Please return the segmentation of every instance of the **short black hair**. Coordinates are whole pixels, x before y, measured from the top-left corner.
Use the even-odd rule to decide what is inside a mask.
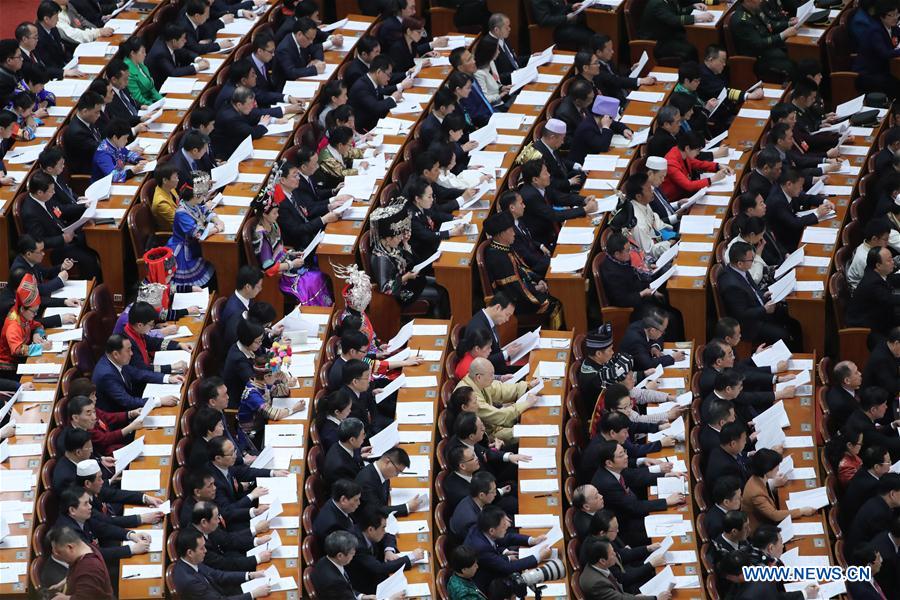
[[[338,501],[342,498],[350,499],[362,494],[362,487],[354,481],[349,479],[340,479],[332,484],[331,497],[334,501]]]
[[[733,421],[722,426],[722,427],[719,433],[719,441],[722,446],[738,440],[743,436],[747,434],[747,430],[746,426],[738,421]]]
[[[712,499],[714,503],[721,504],[734,496],[735,492],[742,489],[741,481],[735,477],[730,477],[726,476],[714,482],[712,488]]]
[[[182,527],[177,532],[175,540],[175,552],[178,557],[182,559],[186,555],[188,551],[193,551],[197,549],[199,540],[204,537],[200,531],[194,527]]]
[[[470,568],[477,562],[478,558],[477,553],[466,545],[460,545],[452,550],[449,557],[449,562],[452,569],[457,572]]]
[[[82,429],[72,428],[66,431],[64,442],[64,448],[65,452],[73,452],[82,449],[87,443],[91,442],[91,437],[90,432]]]
[[[779,466],[783,459],[782,455],[776,451],[768,448],[761,448],[755,453],[751,459],[751,471],[755,476],[763,477],[768,473]]]

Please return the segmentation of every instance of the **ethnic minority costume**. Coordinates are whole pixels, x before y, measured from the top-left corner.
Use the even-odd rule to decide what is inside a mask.
[[[171,309],[174,292],[192,292],[191,286],[185,285],[175,285],[169,282],[176,272],[176,262],[172,250],[167,247],[158,247],[148,251],[142,256],[147,272],[147,276],[140,285],[136,300],[147,302],[157,310],[158,315],[157,322],[177,321],[188,314],[188,309]],[[130,303],[118,318],[114,326],[113,333],[122,334],[128,321],[128,315],[131,307]],[[154,329],[147,336],[159,336],[158,330]]]
[[[306,264],[296,269],[280,272],[280,264],[290,258],[283,244],[280,228],[276,221],[268,231],[258,223],[254,229],[252,240],[253,250],[265,274],[270,277],[280,276],[279,287],[283,293],[293,296],[301,306],[333,306],[333,300],[329,291],[326,278],[314,264]],[[281,168],[277,166],[269,180],[274,184],[266,187],[254,201],[255,205],[254,210],[259,215],[265,214],[286,198],[279,185],[273,183],[281,178]]]
[[[35,92],[28,87],[24,80],[19,80],[15,89],[14,90],[14,95],[20,93],[28,93],[35,97],[35,101],[33,107],[33,111],[37,111],[42,108],[56,106],[56,95],[45,89],[38,92]],[[6,107],[8,110],[12,110],[12,102],[10,101]]]
[[[118,148],[108,139],[104,139],[99,144],[94,155],[91,181],[93,182],[103,178],[113,172],[113,183],[123,182],[135,174],[126,166],[137,164],[141,159],[141,155],[131,151],[126,147]]]
[[[546,316],[547,327],[557,331],[563,328],[563,317],[561,305],[557,299],[537,289],[537,285],[541,280],[510,247],[493,238],[484,253],[484,261],[494,292],[502,292],[514,302],[517,314],[537,314]],[[485,222],[485,230],[489,235],[494,236],[514,226],[511,214],[505,211],[491,216]]]
[[[264,427],[268,421],[277,421],[289,416],[290,412],[289,408],[276,408],[273,404],[273,398],[287,396],[289,391],[284,383],[276,382],[270,385],[259,379],[271,374],[277,374],[281,363],[279,358],[273,357],[263,366],[254,365],[254,377],[248,381],[241,395],[238,411],[238,420],[241,431],[258,447],[262,447]]]
[[[31,343],[34,334],[43,335],[44,331],[41,323],[37,320],[26,320],[22,315],[22,309],[38,310],[40,306],[40,296],[37,284],[33,275],[29,273],[24,276],[16,290],[14,308],[5,318],[0,335],[0,373],[5,371],[10,372],[4,376],[10,378],[19,378],[15,373],[18,365],[30,356],[39,356],[42,352],[41,345]]]
[[[346,176],[353,176],[358,174],[358,170],[347,166],[348,161],[352,164],[353,158],[362,158],[362,152],[353,148],[346,158],[342,157],[337,150],[329,144],[319,151],[318,156],[320,171],[323,177],[323,183],[326,188],[334,188],[338,185],[343,182]]]
[[[342,293],[345,300],[345,307],[339,316],[338,327],[349,317],[358,317],[361,321],[360,331],[365,334],[369,342],[369,346],[364,361],[371,366],[371,379],[387,378],[391,380],[400,375],[402,369],[388,369],[389,361],[377,360],[378,349],[381,343],[366,312],[371,300],[371,281],[368,274],[358,268],[354,263],[347,267],[339,265],[333,265],[336,276],[347,281]]]
[[[378,288],[382,293],[392,296],[404,306],[419,300],[427,301],[435,318],[442,318],[449,312],[447,308],[449,302],[446,291],[437,284],[434,277],[422,275],[406,282],[402,278],[405,273],[409,272],[415,263],[411,252],[404,248],[405,242],[393,248],[383,243],[384,239],[390,237],[405,236],[411,232],[411,217],[404,198],[398,197],[392,205],[374,210],[370,217],[372,236],[371,269]]]
[[[201,199],[199,205],[188,198],[180,202],[174,216],[173,233],[166,245],[172,249],[177,266],[173,281],[178,285],[205,287],[213,277],[214,271],[213,265],[203,258],[200,240],[215,215],[205,206],[206,196],[209,190],[209,174],[195,170],[192,174],[193,180],[193,187],[186,184],[182,186],[182,195],[188,194]]]

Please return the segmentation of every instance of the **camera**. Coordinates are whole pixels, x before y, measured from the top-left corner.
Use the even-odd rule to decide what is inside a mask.
[[[527,588],[531,588],[535,593],[536,598],[539,600],[541,595],[539,584],[545,581],[551,581],[563,578],[565,574],[565,568],[563,562],[559,559],[554,558],[543,563],[536,568],[527,570],[520,573],[515,573],[510,576],[513,590],[517,597],[522,598],[526,597],[527,593]]]

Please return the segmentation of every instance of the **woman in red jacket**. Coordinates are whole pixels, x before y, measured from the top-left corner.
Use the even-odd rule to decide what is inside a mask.
[[[697,160],[697,156],[703,148],[704,139],[694,132],[679,132],[676,145],[669,150],[665,157],[667,164],[667,173],[665,179],[660,187],[664,195],[671,201],[677,201],[692,195],[701,189],[721,180],[734,173],[730,167],[714,162]],[[697,173],[712,172],[712,176],[708,178],[695,178]]]

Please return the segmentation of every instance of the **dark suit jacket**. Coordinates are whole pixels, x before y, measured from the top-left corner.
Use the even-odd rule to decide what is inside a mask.
[[[833,385],[828,388],[826,395],[826,403],[835,422],[843,425],[858,406],[858,402],[856,398],[839,385]]]
[[[313,215],[303,200],[304,196],[298,187],[289,199],[284,200],[280,206],[278,222],[281,229],[283,242],[287,245],[301,251],[306,247],[319,231],[323,230],[325,226],[320,217]],[[305,182],[301,182],[301,188],[307,188],[305,196],[312,196]]]
[[[872,350],[863,372],[863,387],[878,386],[888,391],[890,397],[896,397],[900,392],[900,360],[893,355],[885,342],[881,342]]]
[[[199,55],[217,51],[221,49],[218,43],[213,42],[209,43],[200,43],[201,34],[204,40],[210,32],[208,28],[202,26],[195,29],[194,25],[190,21],[186,14],[182,14],[176,22],[176,24],[181,26],[185,30],[187,40],[184,48],[188,50],[192,55],[192,59]]]
[[[725,309],[725,314],[738,320],[746,339],[754,340],[758,332],[760,322],[770,319],[764,308],[765,299],[759,299],[754,292],[754,285],[729,265],[722,269],[718,279],[719,294]]]
[[[451,472],[443,479],[443,488],[448,508],[451,513],[461,501],[469,496],[469,482],[464,479],[455,472]]]
[[[442,125],[433,112],[429,111],[428,115],[426,115],[418,129],[419,140],[427,147],[439,137],[441,131]]]
[[[475,527],[470,529],[465,539],[465,544],[478,555],[479,568],[475,575],[474,580],[481,590],[486,592],[491,583],[494,579],[507,577],[513,573],[536,567],[538,563],[536,557],[528,557],[524,559],[509,560],[503,553],[508,548],[529,545],[527,536],[509,533],[504,538],[496,540],[492,543],[479,529]]]
[[[486,125],[495,110],[487,100],[486,96],[476,80],[472,80],[472,90],[468,97],[461,99],[460,103],[464,108],[475,127],[482,127]],[[481,90],[481,95],[477,92]]]
[[[55,250],[63,247],[65,243],[62,233],[63,228],[67,225],[62,219],[52,214],[54,205],[48,203],[43,205],[29,195],[25,199],[21,206],[21,218],[25,232],[29,234],[36,239],[43,240],[47,249]]]
[[[39,24],[37,26],[39,37],[37,46],[35,52],[40,61],[48,66],[60,70],[57,74],[61,75],[63,66],[68,63],[71,58],[71,53],[65,45],[57,28],[55,27],[48,32]]]
[[[515,237],[512,246],[512,250],[517,253],[527,266],[541,276],[544,276],[549,268],[550,262],[550,257],[543,253],[540,248],[542,244],[535,239],[527,225],[521,220],[514,223]]]
[[[651,356],[650,351],[652,347],[657,346],[661,348],[663,342],[662,338],[653,342],[649,341],[639,320],[630,324],[624,335],[620,344],[620,350],[632,356],[634,360],[634,369],[639,372],[650,368],[654,368],[660,364],[666,367],[671,365],[675,362],[673,357],[668,355],[662,355],[658,358]]]
[[[617,98],[623,104],[626,99],[627,93],[639,87],[637,78],[628,77],[621,74],[617,65],[603,62],[601,60],[599,73],[594,79],[595,86],[599,88],[603,95]]]
[[[647,284],[641,280],[633,266],[629,263],[621,263],[608,255],[601,265],[600,271],[604,289],[611,306],[624,307],[630,307],[639,310],[645,301],[640,295],[641,291],[647,288]]]
[[[235,532],[226,532],[220,527],[207,536],[206,543],[207,552],[204,562],[205,566],[223,571],[239,571],[244,572],[256,570],[257,562],[255,558],[246,556],[246,551],[253,548],[253,535],[248,528]]]
[[[589,116],[585,111],[579,109],[575,106],[573,97],[571,95],[563,97],[554,114],[554,118],[561,120],[566,124],[568,136],[566,137],[572,138],[577,127],[585,118]]]
[[[725,514],[719,506],[713,503],[706,512],[705,522],[707,534],[710,540],[719,536],[723,531],[724,520]]]
[[[318,428],[318,432],[319,438],[324,450],[327,452],[330,448],[332,446],[338,442],[338,426],[331,420],[326,419],[322,422],[322,426]]]
[[[449,239],[449,231],[440,231],[440,225],[445,222],[453,220],[453,215],[433,208],[424,211],[410,202],[408,210],[411,217],[411,235],[410,244],[415,261],[419,262],[426,259],[436,251],[442,240]]]
[[[886,531],[878,534],[871,544],[880,552],[883,562],[881,569],[875,578],[887,598],[896,598],[900,593],[900,571],[897,570],[900,565],[900,556],[894,546],[893,542],[890,538],[890,533]]]
[[[238,587],[245,581],[246,576],[244,572],[226,572],[209,567],[204,564],[200,564],[197,571],[180,559],[175,562],[173,577],[175,588],[180,597],[193,600],[251,600],[252,596],[248,593],[229,596],[224,596],[223,588]]]
[[[867,500],[871,498],[877,494],[879,480],[870,473],[869,470],[861,467],[848,483],[839,505],[839,515],[841,523],[845,528],[850,526],[854,517]]]
[[[284,37],[277,46],[275,59],[277,76],[283,81],[292,81],[304,77],[314,76],[318,73],[314,66],[306,66],[313,60],[324,60],[324,54],[322,46],[314,43],[304,48],[299,47],[293,34]]]
[[[454,510],[449,523],[449,529],[457,540],[461,541],[465,539],[470,529],[477,523],[481,510],[470,495],[461,500]]]
[[[333,500],[329,500],[324,503],[314,519],[313,526],[313,532],[321,547],[327,535],[334,531],[341,530],[356,533],[356,528],[351,518],[345,515],[337,506]]]
[[[349,579],[344,577],[333,563],[325,555],[315,563],[311,577],[314,588],[320,598],[327,598],[330,600],[356,600],[357,595],[351,584]]]
[[[849,595],[853,600],[883,600],[894,597],[886,590],[882,587],[882,591],[883,595],[879,593],[871,582],[865,582],[847,581],[846,588]]]
[[[230,321],[232,317],[242,315],[246,308],[242,301],[236,295],[236,293],[233,293],[228,296],[226,303],[221,311],[219,323],[221,324],[225,324]],[[251,300],[249,305],[253,305],[253,300]],[[283,210],[283,205],[280,209]]]
[[[847,536],[847,543],[849,548],[858,548],[872,541],[879,533],[888,530],[893,519],[893,512],[881,496],[877,495],[871,497],[863,503],[860,509],[853,517]]]
[[[472,329],[473,330],[480,329],[490,331],[492,339],[492,343],[491,352],[488,358],[495,368],[496,374],[502,374],[510,372],[510,368],[507,364],[503,354],[498,333],[494,327],[491,327],[483,310],[480,310],[474,314],[469,322],[466,326],[466,330]]]
[[[389,480],[385,480],[382,484],[378,473],[374,464],[369,464],[362,469],[356,477],[356,481],[363,488],[361,505],[370,506],[384,509],[388,512],[396,511],[399,518],[409,514],[406,504],[394,505],[389,505],[391,484]]]
[[[326,455],[322,473],[323,477],[328,484],[332,484],[340,479],[354,480],[364,465],[363,459],[361,457],[359,449],[355,450],[352,456],[348,453],[344,447],[337,443],[332,446],[328,451]]]
[[[846,427],[855,427],[858,431],[862,431],[866,445],[878,445],[883,447],[889,451],[893,461],[900,460],[900,437],[898,437],[896,431],[889,429],[883,430],[880,426],[876,426],[860,408],[856,408],[847,420]]]
[[[706,470],[704,476],[707,481],[713,482],[718,480],[723,477],[733,477],[738,479],[741,483],[742,489],[750,475],[749,471],[743,463],[742,457],[737,459],[719,446],[711,452],[707,460]]]
[[[174,51],[174,59],[163,39],[159,37],[148,52],[145,63],[153,78],[155,87],[159,89],[167,78],[171,76],[179,77],[195,75],[196,70],[192,63],[194,57],[191,52],[184,48]]]
[[[95,127],[90,127],[76,116],[70,120],[64,136],[64,144],[66,159],[66,165],[71,174],[90,174],[93,156],[102,138],[99,130]]]
[[[410,558],[406,557],[390,561],[385,561],[385,553],[387,537],[376,543],[369,542],[361,533],[357,533],[358,543],[356,553],[350,564],[346,568],[351,580],[354,589],[364,594],[374,594],[378,584],[401,568],[407,569],[411,566]]]
[[[874,331],[886,335],[892,328],[898,324],[898,307],[900,307],[900,295],[894,294],[890,283],[873,270],[867,269],[847,305],[846,315],[847,325],[857,327],[869,327]]]
[[[357,129],[361,131],[367,131],[375,127],[379,119],[383,118],[397,104],[392,97],[385,95],[385,90],[376,87],[367,74],[358,78],[349,92],[350,103],[354,111]]]
[[[135,368],[126,364],[121,370],[121,375],[105,353],[97,363],[91,378],[97,389],[97,401],[98,407],[111,412],[122,410],[129,410],[142,407],[146,401],[140,395],[146,383],[162,383],[165,376],[161,373]]]
[[[552,151],[540,140],[536,140],[533,144],[533,148],[541,154],[551,176],[551,187],[562,192],[570,192],[577,191],[578,187],[569,183],[569,179],[575,174],[573,161],[562,156],[559,151]]]
[[[82,541],[99,549],[105,561],[109,562],[132,556],[129,545],[114,544],[127,539],[127,531],[120,527],[90,518],[81,526],[67,514],[61,514],[56,521],[56,525],[69,527],[78,534]]]
[[[227,477],[217,468],[210,463],[206,469],[214,478],[216,489],[215,502],[228,526],[231,527],[233,523],[246,521],[250,519],[249,510],[255,503],[244,491],[239,482],[253,482],[258,477],[267,477],[271,472],[267,469],[257,469],[244,465],[236,465],[230,468]]]
[[[535,241],[552,249],[556,244],[559,226],[566,220],[583,217],[586,215],[583,205],[583,198],[577,195],[559,191],[551,187],[545,188],[543,196],[534,186],[526,184],[518,190],[525,203],[525,212],[521,220],[531,233]],[[557,211],[553,206],[568,207]]]
[[[216,158],[227,160],[233,152],[248,135],[254,139],[258,139],[264,136],[267,130],[265,126],[259,124],[259,118],[251,115],[240,115],[233,105],[229,105],[216,114],[215,127],[210,137],[215,145]]]
[[[579,509],[574,513],[574,523],[576,535],[579,539],[584,540],[588,537],[591,523],[593,516]]]
[[[139,106],[126,89],[114,93],[112,102],[106,106],[106,112],[110,119],[121,119],[127,121],[132,128],[140,122],[140,117],[138,116]]]
[[[765,202],[767,208],[765,218],[768,226],[772,231],[779,242],[789,251],[793,251],[798,247],[802,234],[803,229],[807,226],[817,225],[818,220],[814,213],[799,218],[793,211],[790,200],[786,196],[781,187],[776,185],[771,190]]]
[[[645,469],[626,469],[622,473],[628,489],[623,489],[619,482],[610,471],[601,467],[596,472],[591,482],[603,496],[606,509],[612,511],[618,518],[620,526],[620,536],[626,542],[633,545],[639,545],[647,540],[643,521],[646,516],[653,512],[666,510],[667,506],[665,499],[643,500],[637,496],[634,490],[638,488],[642,492],[658,478],[659,474],[652,474]]]

